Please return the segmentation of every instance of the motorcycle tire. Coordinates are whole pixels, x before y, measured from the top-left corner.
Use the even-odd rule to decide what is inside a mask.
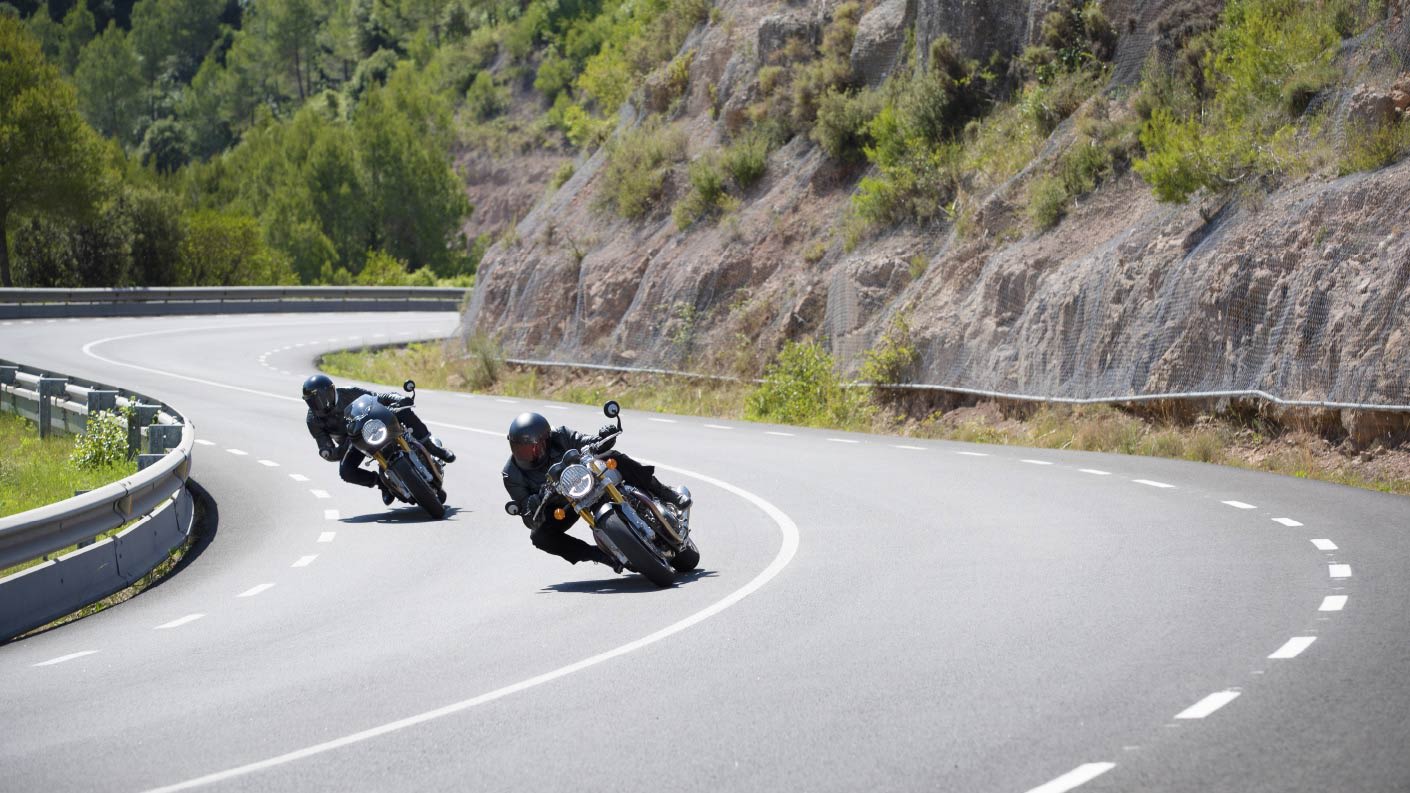
[[[392,467],[410,492],[415,502],[432,517],[439,520],[445,518],[445,507],[438,498],[434,489],[421,478],[411,460],[404,456],[399,458],[394,462]]]
[[[673,586],[675,579],[675,572],[665,559],[648,546],[635,532],[628,527],[621,516],[615,512],[610,512],[603,522],[603,528],[627,558],[631,566],[658,587],[663,588]]]
[[[693,539],[687,538],[684,546],[671,561],[671,566],[679,572],[689,572],[695,570],[701,558]]]

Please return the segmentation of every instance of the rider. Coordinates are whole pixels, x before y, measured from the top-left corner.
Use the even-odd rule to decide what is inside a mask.
[[[538,413],[523,413],[512,422],[507,435],[512,454],[501,471],[505,488],[518,507],[520,516],[531,532],[531,542],[541,550],[561,557],[574,564],[584,561],[594,561],[621,570],[615,560],[596,546],[565,533],[578,518],[577,512],[568,511],[563,520],[554,518],[547,507],[534,519],[539,506],[548,498],[548,507],[563,500],[547,483],[547,469],[569,449],[582,448],[617,430],[615,425],[605,425],[596,437],[587,436],[562,426],[552,429],[546,418]],[[616,459],[617,468],[627,483],[683,510],[692,504],[689,496],[665,485],[654,477],[654,467],[641,464],[620,452],[612,451],[604,455]]]
[[[383,503],[390,504],[393,498],[376,473],[359,468],[366,455],[351,445],[344,418],[348,406],[361,396],[372,395],[383,405],[398,408],[404,399],[400,394],[392,393],[377,394],[359,387],[336,387],[328,376],[316,373],[305,380],[302,389],[303,399],[308,406],[305,424],[318,445],[320,456],[326,460],[341,460],[339,474],[344,481],[366,487],[381,486]],[[454,462],[457,456],[436,438],[410,408],[397,410],[397,418],[430,453],[447,463]]]

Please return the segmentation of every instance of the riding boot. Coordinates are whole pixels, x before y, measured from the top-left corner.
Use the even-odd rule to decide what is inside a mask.
[[[444,446],[441,440],[437,436],[429,435],[424,439],[426,448],[432,455],[447,463],[453,463],[456,459],[455,453]]]
[[[666,485],[653,476],[650,481],[648,490],[659,499],[674,506],[679,510],[683,511],[691,506],[693,500],[684,493]]]

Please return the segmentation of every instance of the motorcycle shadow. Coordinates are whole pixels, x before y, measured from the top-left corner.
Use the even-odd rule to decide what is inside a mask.
[[[548,585],[539,591],[543,594],[554,593],[601,594],[635,594],[665,591],[640,574],[628,574],[603,579],[571,581]],[[698,569],[693,571],[679,575],[676,580],[677,585],[718,576],[716,572],[704,569]]]
[[[429,515],[419,507],[413,506],[391,508],[382,512],[350,516],[340,518],[338,522],[350,524],[378,523],[383,524],[431,523],[440,522]],[[447,505],[444,520],[449,520],[461,510],[456,507]]]

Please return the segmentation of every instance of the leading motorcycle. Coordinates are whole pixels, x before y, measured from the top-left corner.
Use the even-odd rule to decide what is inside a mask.
[[[433,518],[442,519],[445,515],[444,471],[441,463],[397,420],[396,411],[412,408],[415,401],[415,382],[407,379],[402,388],[410,395],[409,401],[394,408],[382,404],[372,395],[361,396],[349,405],[345,412],[348,437],[355,447],[377,463],[379,477],[383,485],[400,501],[418,505]]]

